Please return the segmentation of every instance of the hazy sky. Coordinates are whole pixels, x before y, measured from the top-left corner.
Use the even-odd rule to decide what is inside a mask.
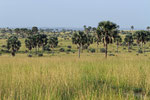
[[[121,28],[127,28],[133,25],[137,28],[143,28],[143,29],[148,26],[150,26],[150,0],[0,0],[0,27],[30,27],[34,26],[43,27],[77,27],[79,28],[84,26],[82,25],[93,26],[97,26],[99,21],[105,20],[109,20],[114,22],[120,25]]]

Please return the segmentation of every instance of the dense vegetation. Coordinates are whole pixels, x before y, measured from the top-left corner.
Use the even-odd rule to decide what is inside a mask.
[[[84,30],[76,31],[78,30],[72,30],[44,29],[38,29],[36,26],[31,29],[24,28],[8,29],[10,28],[0,29],[0,99],[3,100],[73,100],[139,100],[143,99],[146,100],[150,100],[150,79],[149,81],[150,64],[149,59],[150,61],[150,30],[148,26],[145,30],[139,30],[135,31],[133,26],[131,26],[131,30],[128,31],[124,30],[119,30],[119,26],[112,22],[108,21],[104,21],[99,23],[97,28],[93,27],[88,27],[84,26]]]

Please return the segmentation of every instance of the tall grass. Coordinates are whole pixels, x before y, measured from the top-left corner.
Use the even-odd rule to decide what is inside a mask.
[[[137,56],[134,54],[129,55],[124,53],[114,57],[110,57],[106,60],[102,54],[92,54],[88,55],[85,53],[81,55],[81,59],[78,59],[75,55],[51,56],[52,57],[47,56],[40,58],[35,57],[29,58],[24,55],[19,54],[14,58],[8,55],[2,55],[0,58],[0,99],[3,100],[126,100],[137,100],[142,99],[149,100],[150,98],[150,68],[150,56]]]

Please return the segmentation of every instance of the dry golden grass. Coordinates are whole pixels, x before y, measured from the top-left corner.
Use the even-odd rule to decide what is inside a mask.
[[[67,55],[62,55],[52,56],[46,55],[43,57],[35,57],[29,58],[24,54],[19,54],[15,57],[11,57],[10,55],[4,55],[0,56],[0,99],[3,100],[137,100],[142,99],[149,100],[150,90],[150,61],[150,56],[145,56],[143,55],[137,56],[133,53],[127,53],[119,54],[114,57],[108,57],[108,59],[105,59],[103,54],[92,54],[84,53],[79,60],[76,54],[72,55],[71,54]]]

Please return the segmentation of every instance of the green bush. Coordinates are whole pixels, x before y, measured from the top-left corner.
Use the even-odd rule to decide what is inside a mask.
[[[39,53],[38,56],[41,57],[44,55],[41,53]]]
[[[59,51],[61,52],[65,52],[65,49],[64,48],[60,48]]]
[[[71,52],[71,49],[68,49],[65,51],[70,52]]]
[[[105,49],[103,48],[101,48],[100,51],[101,53],[105,53]]]
[[[91,49],[90,50],[91,53],[95,53],[96,50],[93,48]]]
[[[48,45],[44,46],[44,51],[51,51],[50,47],[51,46]]]
[[[142,49],[140,49],[139,48],[138,53],[143,53]]]
[[[71,49],[73,47],[69,45],[70,46],[66,46]]]
[[[133,43],[133,46],[137,46],[137,44],[135,43]]]
[[[32,57],[31,53],[30,55],[29,53],[28,57]]]
[[[109,54],[109,56],[115,56],[115,54]]]

